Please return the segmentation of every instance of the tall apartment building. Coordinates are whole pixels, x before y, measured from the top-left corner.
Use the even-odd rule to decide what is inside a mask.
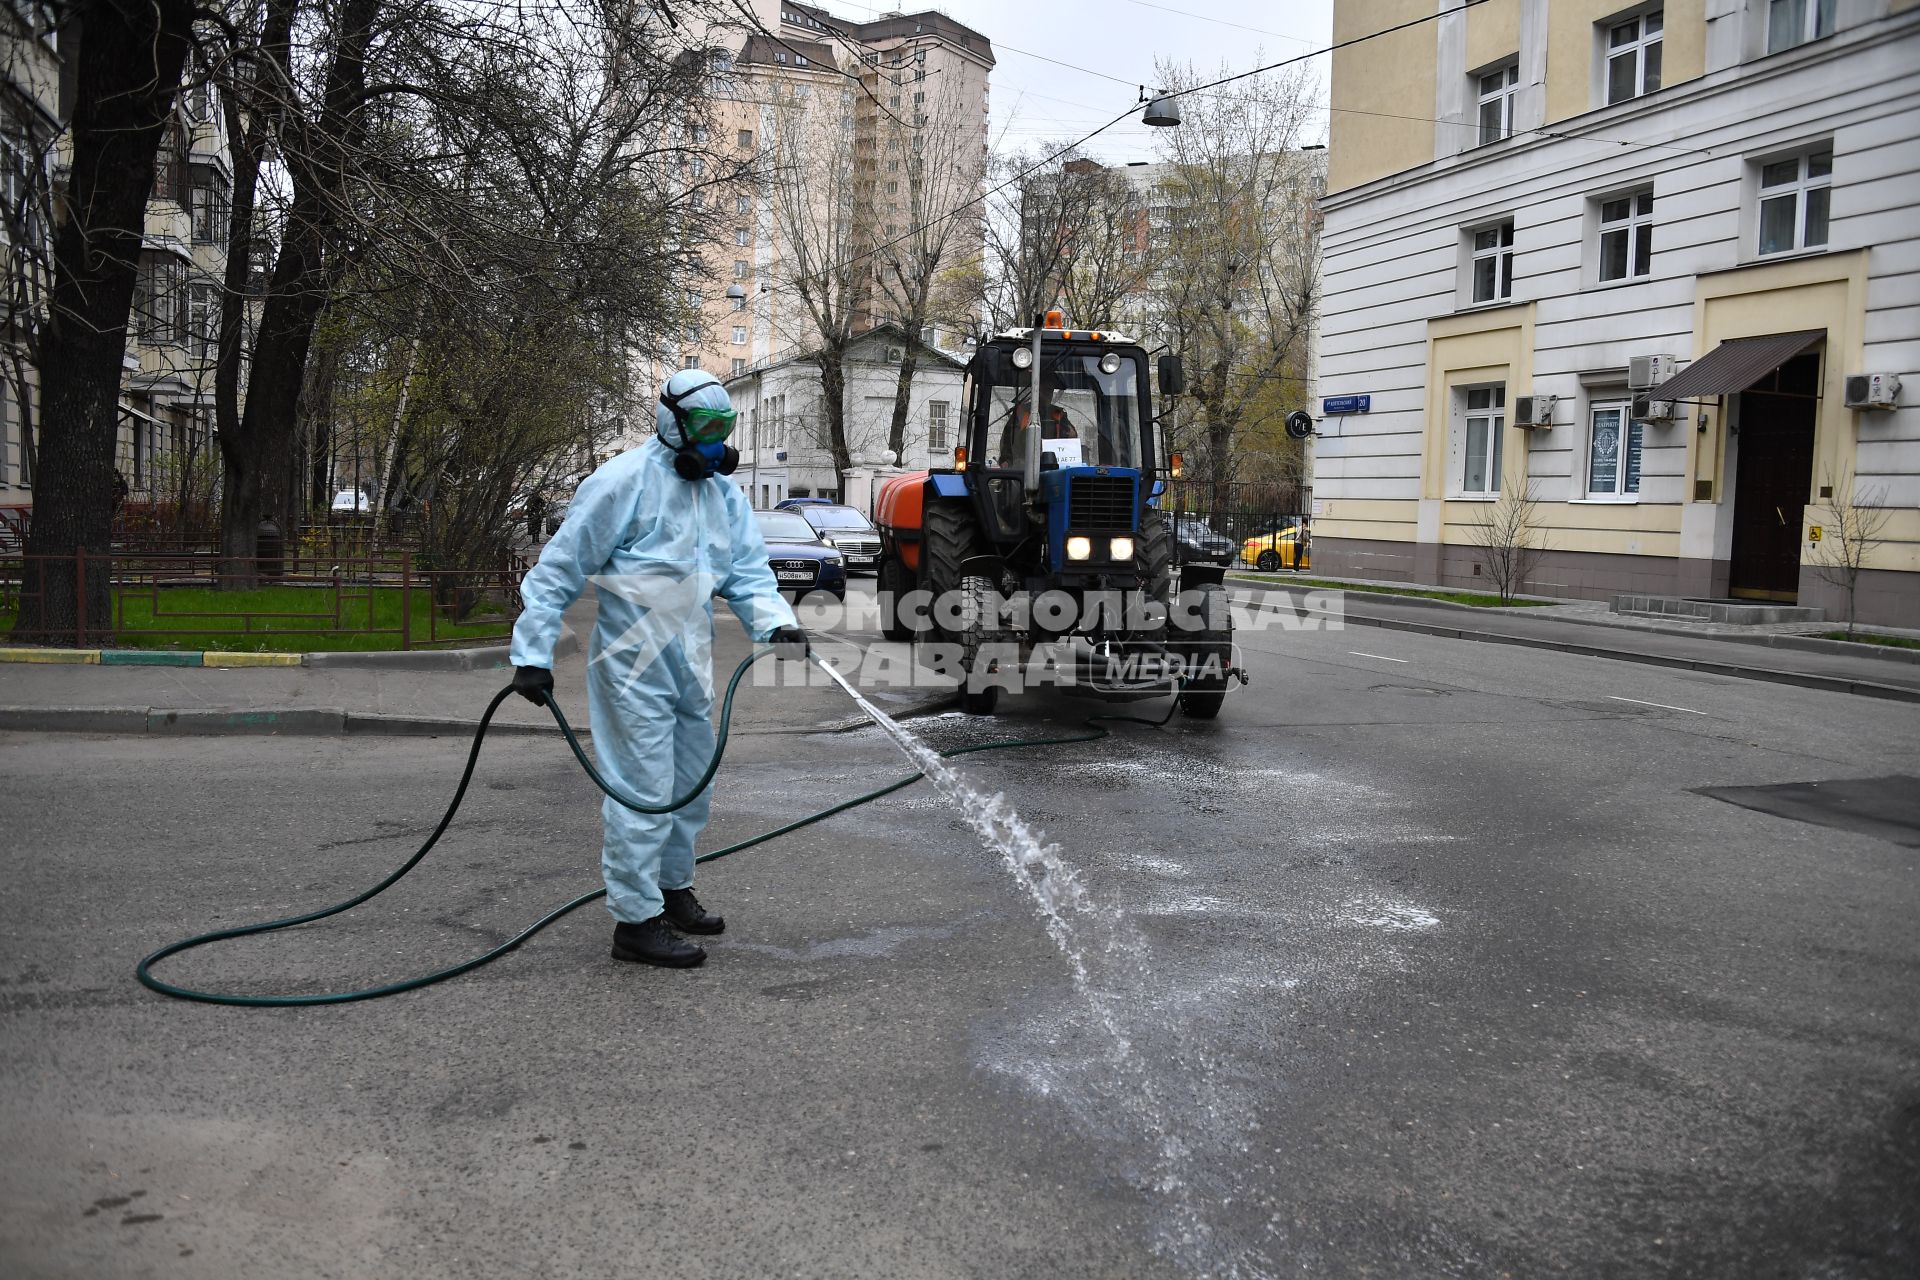
[[[976,193],[985,170],[991,44],[985,37],[940,13],[892,14],[864,22],[834,17],[824,9],[781,0],[754,0],[758,30],[713,27],[707,36],[718,75],[706,133],[695,138],[729,162],[752,162],[759,181],[712,197],[709,240],[700,247],[710,278],[696,299],[701,311],[665,364],[704,368],[723,379],[806,352],[818,337],[791,282],[793,217],[781,215],[782,184],[795,181],[774,140],[781,129],[807,129],[844,158],[844,169],[804,194],[818,202],[846,196],[854,209],[843,243],[809,245],[814,254],[854,259],[854,331],[903,320],[875,277],[876,249],[905,235],[914,224],[913,165],[936,156],[941,186]],[[979,253],[978,206],[960,214],[960,231],[942,267]],[[928,334],[929,343],[958,345],[959,335]],[[704,177],[705,165],[695,161],[690,180]]]
[[[223,277],[231,180],[223,116],[211,87],[191,82],[180,94],[158,155],[128,333],[116,460],[130,507],[169,502],[180,493],[182,468],[199,467],[195,494],[208,500],[213,476],[213,363]],[[6,56],[0,63],[0,176],[8,214],[0,224],[7,287],[0,329],[5,367],[0,367],[0,508],[15,527],[33,499],[32,453],[22,403],[37,409],[38,383],[29,336],[50,287],[50,223],[44,213],[57,198],[64,168],[64,131],[72,106],[60,40],[46,14],[25,5],[6,7]]]
[[[1915,0],[1440,0],[1358,0],[1335,0],[1335,43],[1416,23],[1335,52],[1318,381],[1325,397],[1368,397],[1370,409],[1324,416],[1316,442],[1316,568],[1336,573],[1464,586],[1486,581],[1472,529],[1503,491],[1525,488],[1547,547],[1526,589],[1581,598],[1640,592],[1688,597],[1749,597],[1844,609],[1844,593],[1819,571],[1841,514],[1856,504],[1886,508],[1858,588],[1861,620],[1920,626],[1920,11]]]

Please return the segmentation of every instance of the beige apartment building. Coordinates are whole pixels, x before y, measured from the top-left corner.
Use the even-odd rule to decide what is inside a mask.
[[[816,213],[806,251],[814,261],[864,259],[851,268],[854,331],[900,320],[877,279],[875,249],[904,236],[915,221],[910,177],[916,160],[939,167],[933,179],[942,190],[975,194],[986,169],[988,77],[995,60],[987,38],[938,12],[892,14],[866,21],[837,18],[822,8],[777,0],[755,0],[753,10],[763,30],[712,28],[708,37],[718,71],[711,121],[695,139],[730,162],[751,162],[758,181],[712,196],[712,236],[700,249],[711,279],[697,296],[701,319],[688,326],[665,365],[702,368],[725,379],[806,351],[818,340],[807,310],[790,283],[796,255],[792,239],[798,218],[782,208],[781,183],[807,182],[804,198],[819,204],[849,199],[852,217]],[[795,172],[776,142],[781,128],[807,131],[809,152],[834,158],[827,171]],[[979,253],[977,207],[969,234],[965,220],[946,259],[957,264]],[[962,335],[927,333],[927,342],[957,346]],[[691,181],[705,177],[705,165],[696,163]]]
[[[1475,529],[1506,492],[1532,496],[1544,551],[1524,590],[1575,597],[1745,598],[1845,611],[1845,594],[1835,583],[1836,531],[1864,510],[1874,513],[1856,600],[1861,621],[1920,627],[1920,9],[1913,0],[1441,0],[1335,0],[1335,43],[1413,23],[1334,53],[1316,437],[1315,568],[1340,574],[1465,586],[1487,581]]]

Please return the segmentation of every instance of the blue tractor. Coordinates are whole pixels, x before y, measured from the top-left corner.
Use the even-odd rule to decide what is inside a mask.
[[[899,475],[882,484],[873,512],[883,540],[879,578],[887,636],[926,645],[932,664],[960,677],[962,706],[973,713],[992,713],[1003,690],[1021,688],[1034,675],[1106,696],[1135,697],[1177,689],[1186,715],[1216,717],[1231,679],[1246,680],[1236,663],[1222,565],[1176,565],[1170,529],[1151,499],[1161,474],[1177,474],[1178,458],[1158,454],[1146,350],[1119,333],[1067,329],[1056,311],[1039,326],[1006,331],[981,343],[966,370],[959,442],[950,467]],[[1164,398],[1182,391],[1178,358],[1164,356],[1158,366],[1159,391]]]

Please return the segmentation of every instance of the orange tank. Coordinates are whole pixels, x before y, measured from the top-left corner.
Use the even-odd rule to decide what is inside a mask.
[[[920,542],[923,524],[924,495],[929,472],[922,470],[891,477],[883,482],[874,502],[874,521],[889,545],[908,569],[918,572],[920,565]]]

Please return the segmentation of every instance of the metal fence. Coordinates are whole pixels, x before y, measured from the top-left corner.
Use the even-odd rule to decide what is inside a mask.
[[[1199,482],[1172,481],[1157,500],[1174,534],[1177,562],[1224,563],[1237,570],[1269,572],[1309,570],[1311,566],[1310,496],[1297,486],[1256,484],[1211,485]]]
[[[436,569],[419,567],[412,552],[352,559],[289,552],[239,562],[203,552],[148,551],[0,558],[0,627],[16,642],[69,644],[86,649],[112,646],[297,650],[312,640],[322,648],[413,649],[506,642],[520,606],[519,585],[528,565],[516,555],[494,569]],[[60,621],[58,633],[18,634],[14,624],[23,611],[45,616],[35,607],[56,587],[55,600],[106,600],[105,618],[80,616]]]

